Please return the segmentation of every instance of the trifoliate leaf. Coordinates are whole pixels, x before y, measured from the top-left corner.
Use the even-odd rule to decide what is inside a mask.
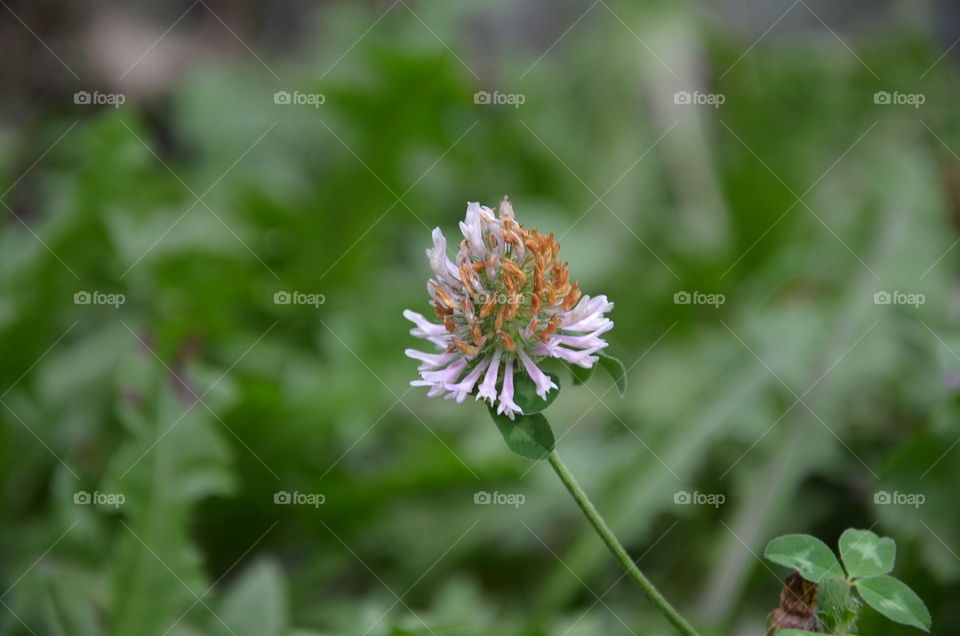
[[[813,536],[801,534],[778,536],[769,542],[764,553],[767,558],[776,563],[792,569],[798,570],[803,577],[809,581],[817,583],[826,578],[833,577],[844,578],[844,570],[829,547],[821,541]]]
[[[489,408],[490,414],[504,438],[509,448],[514,452],[524,457],[537,460],[542,459],[554,448],[555,440],[552,430],[547,420],[542,414],[524,415],[517,415],[513,421],[504,415],[498,415],[494,409]]]
[[[857,580],[855,584],[863,600],[874,609],[888,618],[896,622],[916,627],[925,631],[929,632],[932,622],[931,615],[920,597],[905,584],[897,579],[884,575]]]
[[[596,354],[599,358],[599,363],[615,381],[620,397],[623,397],[626,391],[626,369],[623,363],[617,358],[609,355],[601,351]]]
[[[896,552],[896,546],[893,539],[885,537],[881,538],[876,534],[868,530],[860,530],[851,528],[846,530],[840,537],[839,546],[842,559],[847,572],[853,578],[876,576],[886,574],[893,570]]]

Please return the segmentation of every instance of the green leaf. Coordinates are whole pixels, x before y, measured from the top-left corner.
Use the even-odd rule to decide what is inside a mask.
[[[627,382],[626,373],[626,369],[623,363],[617,358],[600,351],[597,354],[599,358],[599,363],[615,381],[620,397],[623,397],[626,391]]]
[[[558,388],[549,391],[545,400],[540,398],[536,391],[536,386],[532,379],[525,373],[516,373],[514,376],[514,401],[522,410],[523,414],[528,416],[539,413],[549,406],[556,398],[560,390],[560,383],[559,379],[555,374],[549,373],[548,374]]]
[[[808,635],[815,636],[823,636],[817,633],[804,630],[796,629],[787,629],[785,630],[781,630],[777,632],[777,636],[804,636]]]
[[[850,577],[856,578],[876,576],[886,574],[893,570],[896,553],[896,546],[893,539],[885,537],[881,538],[876,534],[868,530],[861,530],[849,528],[841,536],[839,542],[840,553],[846,570]]]
[[[489,412],[509,447],[512,451],[524,457],[537,460],[542,459],[554,448],[555,440],[552,430],[547,420],[542,414],[524,415],[517,415],[515,420],[511,420],[504,415],[498,415],[494,409],[490,407]]]
[[[593,373],[595,366],[588,368],[584,368],[577,365],[567,363],[567,365],[570,370],[573,377],[573,383],[575,386],[583,384],[589,380]]]
[[[931,616],[922,599],[905,584],[897,579],[884,575],[857,580],[855,584],[863,600],[874,609],[888,618],[896,622],[916,627],[925,631],[929,632],[932,622]]]
[[[99,626],[96,606],[91,589],[91,580],[65,568],[56,572],[48,581],[48,633],[61,634],[65,636],[100,636],[105,633]]]
[[[802,577],[812,582],[817,583],[826,578],[833,577],[844,578],[844,570],[829,547],[821,541],[813,536],[801,534],[780,536],[770,541],[765,550],[765,557],[776,563],[799,571]]]
[[[110,570],[112,599],[111,634],[121,636],[164,633],[196,604],[196,599],[209,587],[201,554],[191,540],[191,508],[200,501],[211,496],[231,494],[235,486],[231,471],[230,449],[204,406],[190,403],[190,398],[179,392],[169,373],[151,353],[139,352],[122,366],[119,414],[128,435],[114,455],[99,489],[103,493],[123,495],[123,503],[115,509],[126,518],[117,528]]]
[[[272,562],[261,561],[248,568],[226,593],[220,605],[219,617],[229,628],[229,633],[217,619],[211,623],[214,629],[239,636],[282,636],[288,633],[286,602],[287,598],[282,571]]]

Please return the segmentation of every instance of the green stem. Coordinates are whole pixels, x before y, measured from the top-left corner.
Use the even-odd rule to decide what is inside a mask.
[[[589,521],[613,554],[629,574],[641,587],[647,596],[676,628],[679,632],[688,636],[699,636],[694,628],[677,612],[644,574],[639,569],[593,505],[572,474],[553,449],[548,456],[550,463]]]

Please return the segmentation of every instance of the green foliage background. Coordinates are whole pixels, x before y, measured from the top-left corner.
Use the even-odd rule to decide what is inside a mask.
[[[201,59],[152,102],[97,109],[72,104],[69,91],[42,101],[30,125],[2,125],[0,151],[7,219],[0,230],[0,470],[0,634],[229,634],[257,636],[336,634],[667,634],[669,628],[620,572],[549,469],[511,454],[481,404],[435,401],[406,386],[416,373],[403,308],[429,313],[425,287],[430,228],[454,237],[468,199],[492,204],[508,193],[524,223],[557,234],[583,291],[614,299],[612,348],[629,366],[630,390],[622,401],[604,373],[563,392],[549,411],[561,452],[642,567],[684,614],[708,634],[760,634],[787,572],[758,559],[770,537],[807,532],[832,545],[845,527],[871,528],[898,541],[896,574],[927,601],[938,634],[960,633],[960,538],[958,416],[960,360],[956,185],[960,172],[956,61],[922,24],[900,19],[837,40],[797,4],[802,36],[773,33],[754,48],[705,5],[601,1],[541,57],[590,4],[565,3],[540,12],[503,2],[327,5],[311,16],[297,54],[234,55]],[[723,93],[721,107],[674,105],[676,90]],[[520,108],[474,104],[477,90],[524,94]],[[325,94],[321,107],[273,104],[277,90]],[[73,304],[80,290],[125,294],[121,307]],[[925,94],[921,108],[873,103],[883,90]],[[280,289],[325,295],[320,307],[274,304]],[[926,295],[919,307],[873,303],[881,289]],[[680,290],[725,294],[721,306],[674,304]],[[679,491],[725,494],[720,507],[674,504]],[[478,491],[523,494],[523,506],[475,505]],[[921,507],[874,504],[880,491],[923,494]],[[75,504],[79,491],[124,494],[122,506]],[[276,505],[278,491],[323,494],[323,505]],[[861,633],[908,634],[866,609]]]

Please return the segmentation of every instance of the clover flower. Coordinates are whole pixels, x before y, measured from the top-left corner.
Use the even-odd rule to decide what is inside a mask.
[[[543,412],[559,390],[553,376],[542,371],[538,364],[550,357],[587,369],[573,373],[576,380],[583,381],[597,362],[612,376],[622,397],[626,388],[626,369],[620,361],[603,350],[608,344],[600,337],[614,326],[604,314],[614,307],[605,296],[582,296],[577,282],[570,282],[567,262],[558,261],[559,245],[552,232],[549,237],[517,223],[508,197],[500,202],[498,216],[491,208],[468,202],[465,220],[459,224],[463,237],[454,263],[447,255],[446,239],[439,228],[433,230],[433,247],[426,250],[434,276],[426,284],[439,324],[407,309],[403,315],[416,325],[409,333],[435,345],[436,354],[408,349],[405,355],[420,361],[420,378],[410,385],[429,387],[428,396],[464,401],[469,394],[488,402],[491,415],[509,450],[533,461],[547,459],[588,520],[626,571],[681,634],[698,636],[696,630],[677,612],[642,572],[612,532],[555,449],[556,439]]]
[[[504,197],[496,215],[492,209],[475,202],[468,203],[465,220],[459,224],[463,237],[455,263],[448,258],[446,240],[439,227],[433,230],[433,248],[425,250],[435,276],[426,284],[439,324],[430,322],[419,313],[408,310],[403,315],[415,324],[410,334],[430,341],[440,352],[431,354],[408,348],[405,355],[420,361],[420,379],[411,382],[411,386],[428,386],[430,397],[441,396],[461,402],[474,393],[511,419],[524,413],[514,401],[514,372],[524,372],[533,382],[541,399],[558,386],[537,365],[543,358],[555,358],[588,369],[599,360],[595,354],[609,344],[599,336],[613,328],[613,322],[603,315],[614,306],[605,296],[582,296],[577,282],[569,283],[568,263],[558,260],[559,244],[552,233],[548,236],[517,223],[510,200]]]

